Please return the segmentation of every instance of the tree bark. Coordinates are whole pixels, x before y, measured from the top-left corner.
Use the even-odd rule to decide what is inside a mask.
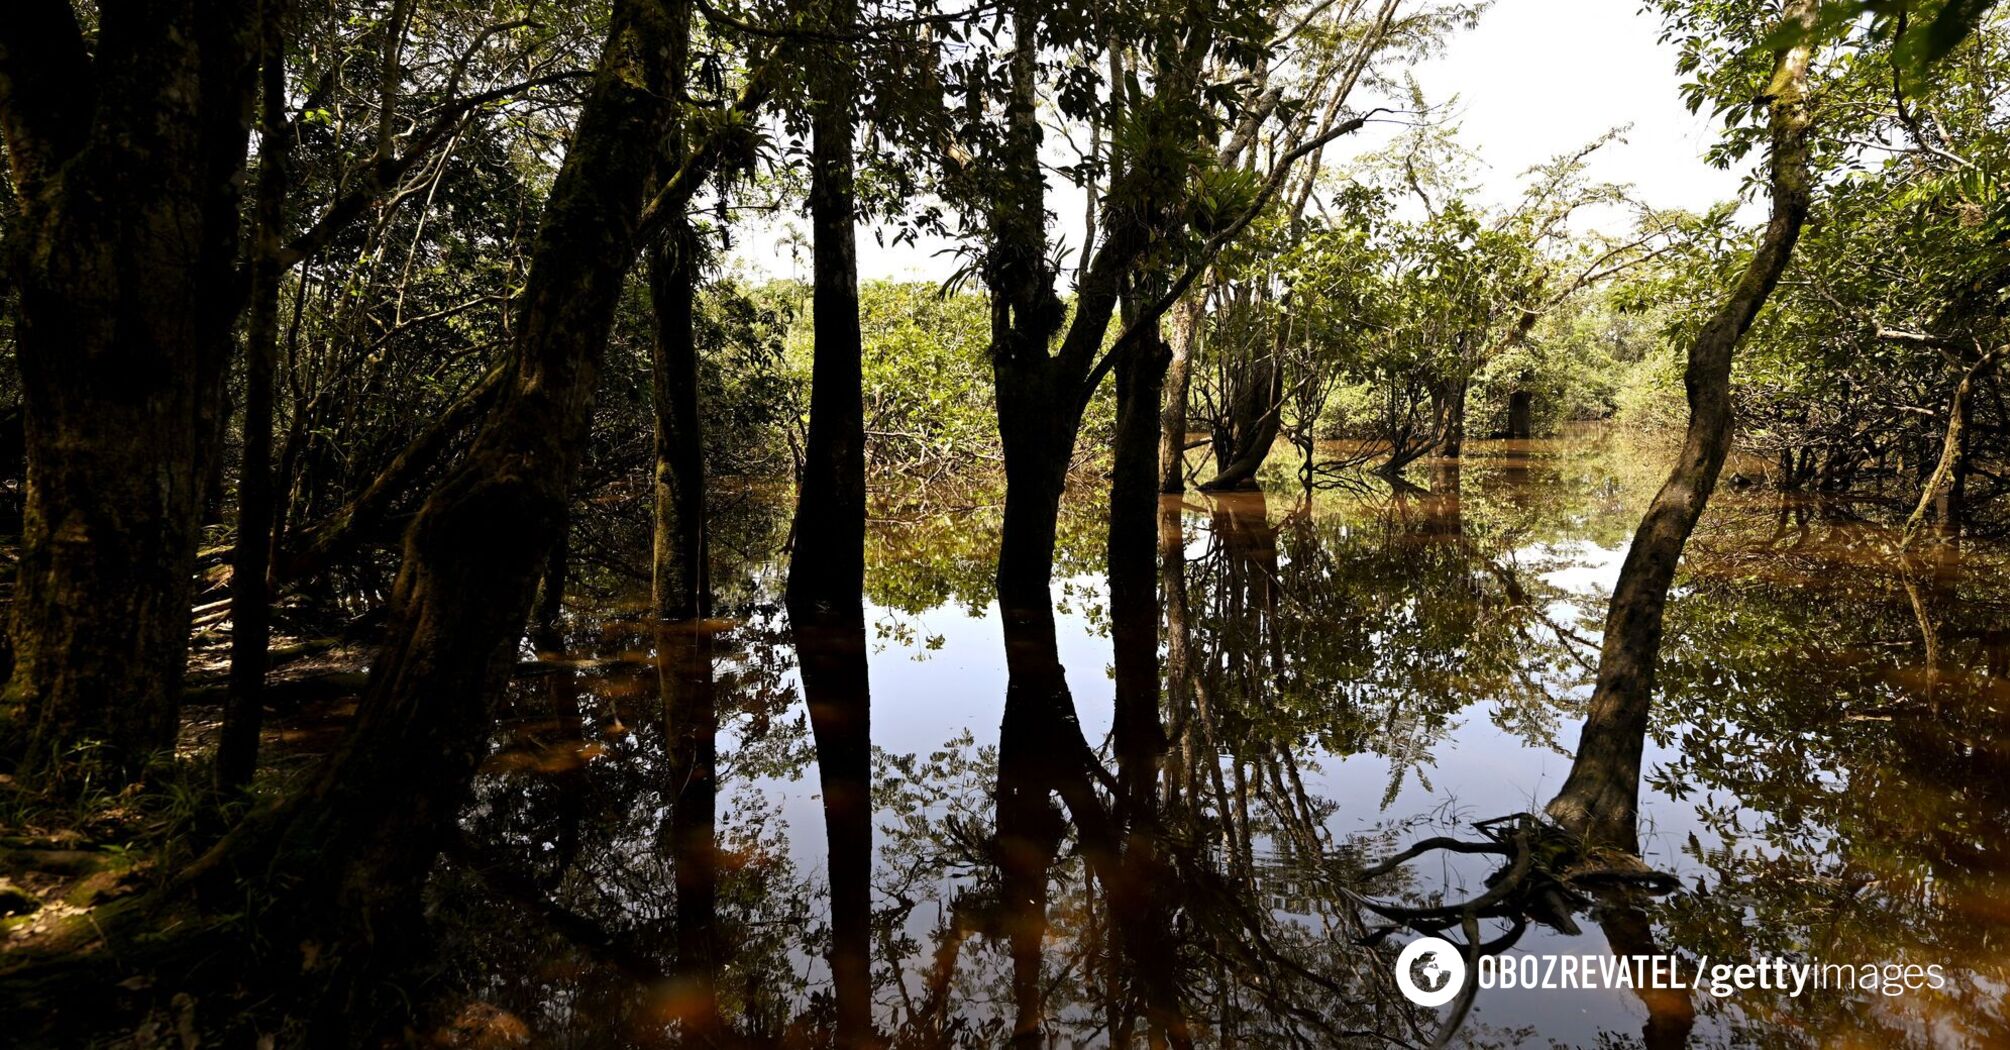
[[[1126,350],[1115,365],[1117,412],[1108,516],[1107,558],[1115,681],[1114,735],[1120,789],[1135,815],[1148,810],[1156,789],[1157,766],[1165,745],[1160,719],[1157,570],[1159,420],[1165,374],[1172,355],[1162,339],[1147,337]]]
[[[1547,809],[1552,818],[1593,844],[1631,842],[1637,816],[1639,776],[1667,597],[1681,553],[1712,492],[1729,448],[1732,424],[1730,377],[1734,349],[1775,287],[1790,258],[1810,204],[1809,140],[1811,123],[1806,91],[1812,44],[1806,38],[1777,53],[1769,95],[1771,215],[1755,251],[1731,292],[1697,333],[1689,351],[1685,382],[1691,415],[1677,462],[1637,529],[1610,601],[1597,680],[1570,775]],[[1811,28],[1816,0],[1790,0],[1785,18]]]
[[[236,275],[239,187],[245,163],[260,35],[254,0],[196,0],[107,10],[89,54],[72,6],[62,0],[25,0],[0,19],[0,124],[21,209],[7,261],[20,298],[17,349],[23,388],[28,485],[12,627],[16,660],[6,693],[4,720],[26,723],[22,770],[50,785],[96,774],[122,782],[175,739],[204,482],[213,463],[231,333],[243,294]]]
[[[710,607],[709,542],[705,521],[706,486],[702,426],[698,401],[695,317],[699,246],[694,233],[685,222],[676,222],[649,254],[649,285],[655,328],[652,350],[652,387],[655,416],[652,588],[653,613],[664,621],[684,621],[707,615]]]
[[[261,78],[261,136],[255,211],[256,237],[252,250],[250,308],[245,337],[246,391],[238,488],[237,535],[233,550],[231,586],[231,660],[229,686],[215,769],[217,787],[227,791],[248,786],[255,771],[263,709],[270,613],[269,576],[274,514],[272,461],[274,380],[277,355],[280,268],[277,254],[283,241],[291,130],[285,113],[285,34],[281,18],[267,15]]]
[[[1186,447],[1190,390],[1191,355],[1197,343],[1204,318],[1205,292],[1195,292],[1172,310],[1170,334],[1167,340],[1170,356],[1164,383],[1164,403],[1160,424],[1159,452],[1161,475],[1160,492],[1168,494],[1183,493],[1186,486]]]
[[[1929,518],[1933,519],[1938,530],[1949,537],[1959,535],[1962,510],[1961,506],[1965,479],[1967,434],[1975,385],[1995,370],[2010,350],[2010,343],[1981,355],[1964,373],[1950,398],[1948,423],[1944,433],[1941,455],[1903,529],[1903,545],[1910,546]]]

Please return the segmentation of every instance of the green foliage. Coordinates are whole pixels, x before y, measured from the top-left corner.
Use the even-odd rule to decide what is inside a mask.
[[[2010,214],[2003,190],[2010,168],[2010,121],[2001,108],[2010,37],[2001,14],[1981,18],[1955,55],[1929,69],[1909,69],[1878,26],[1898,30],[1903,12],[1891,12],[1826,65],[1821,106],[1829,122],[1824,185],[1800,239],[1791,267],[1738,354],[1735,389],[1744,446],[1771,464],[1776,484],[1845,488],[1862,478],[1925,474],[1937,452],[1951,393],[1968,360],[2010,336],[2003,319],[2010,288]],[[1672,298],[1699,297],[1740,260],[1734,236],[1671,270],[1663,286]],[[2002,454],[1997,401],[1978,399],[1983,423],[1972,432],[1969,455],[1981,461]],[[1676,342],[1695,324],[1696,313],[1676,312]],[[1931,336],[1925,341],[1887,338],[1892,331]]]
[[[873,468],[932,476],[997,457],[997,431],[987,354],[990,335],[987,299],[971,292],[944,293],[927,283],[876,281],[862,283],[859,290],[865,426],[869,461]],[[806,393],[814,349],[812,315],[805,286],[777,285],[776,294],[793,295],[803,308],[788,332],[786,356],[791,381]],[[798,429],[806,426],[807,397],[798,400]]]

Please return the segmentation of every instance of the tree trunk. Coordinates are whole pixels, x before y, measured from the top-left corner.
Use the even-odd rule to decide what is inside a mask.
[[[649,253],[648,278],[655,328],[652,350],[652,390],[655,415],[652,586],[652,607],[657,619],[682,622],[708,614],[710,604],[709,539],[706,529],[704,447],[698,397],[695,316],[699,245],[689,225],[678,221]]]
[[[792,616],[817,616],[851,609],[862,592],[866,506],[862,390],[862,342],[859,322],[852,154],[855,120],[850,58],[837,53],[815,77],[810,199],[814,244],[814,352],[809,429],[806,440],[803,482],[797,508],[787,596]],[[856,0],[838,0],[829,11],[833,35],[845,35],[856,18]]]
[[[863,417],[862,340],[859,317],[853,148],[856,126],[856,56],[846,42],[858,18],[857,0],[834,0],[825,12],[832,41],[811,81],[812,129],[810,204],[813,236],[814,351],[810,418],[786,595],[816,747],[826,827],[832,916],[831,968],[836,1012],[835,1044],[842,1050],[874,1045],[870,958],[872,845],[870,701],[863,601],[867,501]]]
[[[1184,493],[1186,482],[1186,441],[1187,437],[1191,356],[1197,344],[1204,317],[1205,291],[1193,293],[1173,309],[1167,343],[1171,354],[1164,382],[1165,399],[1160,422],[1159,455],[1161,477],[1160,492],[1168,494]]]
[[[995,361],[993,370],[999,377],[994,386],[1005,455],[1006,490],[997,578],[1001,611],[1007,619],[1024,615],[1052,617],[1051,581],[1059,510],[1080,415],[1057,401],[1074,397],[1072,389],[1057,389],[1049,362],[1038,360],[1027,362]]]
[[[1201,726],[1193,708],[1192,665],[1186,574],[1185,538],[1180,500],[1161,500],[1158,510],[1160,596],[1165,623],[1165,657],[1166,706],[1172,721],[1170,736],[1176,738],[1181,750],[1177,774],[1167,778],[1169,802],[1191,808],[1198,807]]]
[[[1983,355],[1965,371],[1950,399],[1948,423],[1944,433],[1941,455],[1921,492],[1920,498],[1904,527],[1903,544],[1909,546],[1930,516],[1943,535],[1958,536],[1961,524],[1962,500],[1966,470],[1966,449],[1974,386],[1992,372],[2010,352],[2010,344],[2005,344]]]
[[[1461,379],[1447,382],[1432,392],[1439,435],[1439,453],[1448,458],[1457,458],[1462,455],[1469,381]]]
[[[1516,440],[1527,440],[1533,436],[1532,413],[1532,405],[1533,393],[1527,390],[1518,388],[1510,392],[1508,406],[1507,437]]]
[[[238,482],[237,534],[232,557],[231,604],[232,625],[230,679],[215,772],[218,787],[228,792],[249,785],[256,767],[270,631],[268,585],[274,514],[272,461],[274,378],[277,355],[280,268],[278,254],[282,243],[291,131],[286,116],[285,79],[285,37],[282,21],[275,17],[265,23],[261,89],[262,103],[259,174],[256,196],[256,239],[252,249],[250,307],[245,338],[246,385],[241,460]]]
[[[422,928],[418,893],[488,745],[493,698],[508,677],[546,551],[555,540],[590,419],[592,394],[626,270],[633,256],[644,188],[669,122],[664,69],[683,60],[674,29],[688,19],[688,8],[616,3],[606,44],[539,229],[514,341],[516,368],[502,402],[462,463],[427,500],[407,536],[387,633],[354,721],[342,744],[301,796],[244,823],[184,875],[179,884],[231,894],[238,879],[277,871],[293,879],[271,919],[279,930],[297,923],[328,938],[317,978],[391,966]]]
[[[1283,393],[1283,372],[1274,354],[1251,365],[1254,375],[1233,398],[1231,457],[1220,465],[1216,475],[1201,487],[1208,492],[1253,487],[1256,475],[1269,455],[1280,430]]]
[[[1561,791],[1547,808],[1551,817],[1594,844],[1632,841],[1637,813],[1639,774],[1668,592],[1684,545],[1706,505],[1728,451],[1732,424],[1730,377],[1733,353],[1786,267],[1810,205],[1809,142],[1810,119],[1805,93],[1812,46],[1804,39],[1777,54],[1771,87],[1769,177],[1773,209],[1759,245],[1727,298],[1699,330],[1689,351],[1685,384],[1691,413],[1679,459],[1637,529],[1608,608],[1598,677],[1572,769]],[[1816,0],[1790,0],[1786,18],[1811,26]]]
[[[1134,814],[1149,807],[1155,791],[1158,762],[1165,744],[1159,719],[1160,697],[1158,653],[1157,537],[1158,463],[1163,383],[1171,355],[1162,339],[1147,337],[1124,352],[1115,365],[1117,412],[1108,516],[1107,562],[1115,680],[1115,742],[1119,783]]]
[[[257,8],[250,0],[214,0],[110,9],[104,14],[90,54],[71,5],[60,0],[26,0],[0,18],[0,120],[21,212],[9,265],[18,296],[17,350],[23,389],[28,485],[12,624],[15,662],[1,716],[27,725],[23,771],[49,784],[124,781],[175,740],[204,483],[214,460],[225,370],[242,290],[236,277],[239,186],[245,162],[260,35]]]

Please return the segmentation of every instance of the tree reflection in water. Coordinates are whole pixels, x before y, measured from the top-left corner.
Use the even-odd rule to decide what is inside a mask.
[[[732,620],[661,634],[617,610],[568,622],[570,662],[521,681],[453,853],[428,890],[447,937],[442,1031],[526,1031],[535,1045],[1240,1046],[1427,1045],[1453,1011],[1420,1011],[1394,995],[1386,907],[1408,918],[1484,894],[1503,856],[1434,854],[1377,871],[1377,862],[1439,834],[1474,840],[1473,819],[1540,809],[1585,694],[1608,570],[1640,498],[1633,456],[1519,442],[1469,449],[1464,471],[1426,468],[1428,488],[1321,494],[1280,507],[1257,491],[1161,503],[1156,520],[1159,689],[1145,700],[1077,658],[1079,631],[1118,633],[1103,592],[1097,507],[1061,521],[1057,606],[998,618],[985,568],[995,523],[982,513],[933,512],[875,527],[869,615],[842,629],[790,630],[760,562],[733,567]],[[1827,514],[1728,498],[1706,523],[1670,607],[1662,702],[1650,718],[1638,846],[1683,887],[1660,898],[1621,888],[1528,896],[1478,925],[1479,939],[1534,951],[1746,960],[1796,951],[1824,961],[1940,962],[1957,975],[1947,989],[1904,997],[1628,994],[1569,1001],[1589,1017],[1577,1041],[1624,1045],[2005,1042],[2002,894],[2010,826],[2002,741],[2009,600],[2001,551],[1974,543],[1933,566],[1900,558],[1879,531]],[[1552,1000],[1483,993],[1456,1038],[1474,1045],[1512,1045]],[[887,704],[922,698],[971,731],[915,749],[906,726],[867,714],[867,693]],[[656,707],[663,667],[701,702],[682,720]],[[913,658],[939,662],[948,693],[911,695]],[[1147,751],[1106,736],[1121,720],[1164,743]]]

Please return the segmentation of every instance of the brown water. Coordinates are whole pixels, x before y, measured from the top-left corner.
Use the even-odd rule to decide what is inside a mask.
[[[1461,472],[1425,469],[1430,488],[1191,496],[1161,516],[1184,559],[1184,602],[1164,614],[1189,668],[1160,706],[1171,744],[1157,775],[1142,779],[1157,814],[1143,879],[1093,880],[1069,824],[998,769],[1006,658],[990,582],[998,523],[995,493],[936,491],[873,528],[867,600],[872,759],[871,1008],[878,1035],[898,1046],[965,1046],[1036,1045],[1144,1045],[1154,1021],[1205,1046],[1431,1045],[1455,1011],[1413,1007],[1395,995],[1389,964],[1411,931],[1384,937],[1361,903],[1463,900],[1483,892],[1499,858],[1436,852],[1372,881],[1357,876],[1371,862],[1433,834],[1476,840],[1475,821],[1542,808],[1568,771],[1609,586],[1662,463],[1656,452],[1594,434],[1557,442],[1473,444]],[[1536,921],[1505,954],[1672,954],[1690,964],[1782,957],[1835,964],[1939,965],[1938,990],[1689,993],[1482,989],[1452,1044],[1564,1046],[2010,1046],[2010,755],[2010,581],[2004,550],[1978,540],[1923,564],[1842,507],[1727,490],[1712,505],[1673,594],[1641,794],[1642,854],[1681,881],[1675,893],[1607,898],[1575,912],[1576,936]],[[710,668],[711,718],[666,719],[656,632],[634,616],[619,540],[607,540],[567,625],[567,663],[518,683],[456,848],[429,889],[464,1000],[461,1035],[523,1036],[540,1046],[663,1045],[707,1023],[705,982],[677,958],[710,959],[721,1040],[732,1044],[828,1046],[837,1010],[827,958],[833,933],[823,790],[818,750],[845,747],[844,727],[812,733],[777,585],[774,550],[786,508],[756,491],[731,498],[737,523],[719,536],[721,621],[669,640]],[[1057,646],[1085,738],[1128,790],[1139,782],[1110,755],[1113,687],[1098,493],[1083,489],[1064,515],[1057,581]],[[1058,855],[1033,859],[1046,907],[1025,907],[1028,829],[1045,821]],[[715,748],[716,798],[690,788]],[[1489,920],[1483,940],[1513,932]]]

